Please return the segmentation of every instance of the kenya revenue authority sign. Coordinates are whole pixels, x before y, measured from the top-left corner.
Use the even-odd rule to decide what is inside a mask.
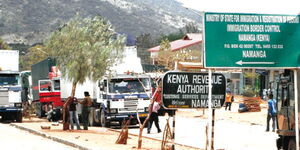
[[[300,32],[299,15],[281,15],[259,14],[249,14],[227,13],[205,13],[204,22],[204,26],[205,56],[204,61],[205,67],[210,68],[247,67],[245,68],[258,67],[273,67],[277,68],[286,67],[294,68],[300,66],[299,60],[300,48]]]
[[[198,73],[176,72],[167,72],[163,78],[163,88],[162,97],[163,105],[168,108],[208,108],[208,94],[209,90],[208,86],[209,78],[208,73]],[[212,108],[221,108],[225,100],[225,88],[226,82],[225,78],[222,74],[216,73],[212,73]]]

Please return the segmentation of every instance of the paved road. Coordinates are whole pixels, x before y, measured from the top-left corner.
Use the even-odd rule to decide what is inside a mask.
[[[53,141],[39,136],[34,135],[30,133],[13,127],[8,124],[4,124],[0,123],[0,144],[1,148],[0,149],[7,150],[11,149],[12,150],[62,150],[78,150],[76,149]]]

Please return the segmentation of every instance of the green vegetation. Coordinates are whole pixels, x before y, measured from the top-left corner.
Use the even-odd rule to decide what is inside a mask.
[[[245,81],[245,85],[243,90],[243,94],[242,94],[243,96],[252,97],[259,96],[259,85],[258,83],[259,79],[259,75],[257,73],[253,72],[244,72],[243,77],[244,75]]]
[[[50,56],[50,54],[46,51],[45,46],[41,45],[36,45],[28,49],[28,51],[25,55],[21,55],[20,60],[20,66],[21,70],[31,70],[31,66],[36,63]]]
[[[0,38],[0,49],[5,50],[10,50],[11,48],[9,45]]]
[[[77,83],[84,83],[87,77],[93,80],[101,78],[111,65],[113,65],[116,61],[121,56],[123,49],[125,37],[121,35],[117,35],[114,31],[111,24],[103,18],[99,16],[93,18],[89,18],[83,19],[77,16],[69,22],[63,28],[58,31],[54,32],[45,46],[48,51],[51,51],[52,56],[56,58],[59,67],[61,71],[63,76],[68,78],[73,83],[72,92],[72,96],[74,96]]]

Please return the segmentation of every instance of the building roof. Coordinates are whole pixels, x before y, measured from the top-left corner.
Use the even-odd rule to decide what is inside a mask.
[[[198,33],[188,33],[190,34],[186,34],[182,39],[178,40],[177,40],[170,42],[171,47],[171,51],[176,51],[182,49],[198,44],[202,42],[202,34]],[[148,49],[149,52],[158,52],[160,48],[160,46],[158,46]]]

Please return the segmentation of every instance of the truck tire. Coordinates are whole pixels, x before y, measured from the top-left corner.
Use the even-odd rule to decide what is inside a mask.
[[[91,108],[88,119],[89,123],[89,126],[95,126],[94,116],[95,112],[95,108]]]
[[[108,122],[106,121],[104,109],[100,109],[100,126],[103,127],[109,127],[110,126]]]
[[[47,116],[45,115],[46,113],[43,109],[43,104],[39,102],[36,102],[35,105],[36,115],[39,119],[40,118]]]
[[[296,143],[294,138],[290,138],[288,144],[288,150],[296,150]]]
[[[16,115],[16,122],[17,122],[21,123],[22,121],[23,115],[22,117],[22,112],[18,112]]]

